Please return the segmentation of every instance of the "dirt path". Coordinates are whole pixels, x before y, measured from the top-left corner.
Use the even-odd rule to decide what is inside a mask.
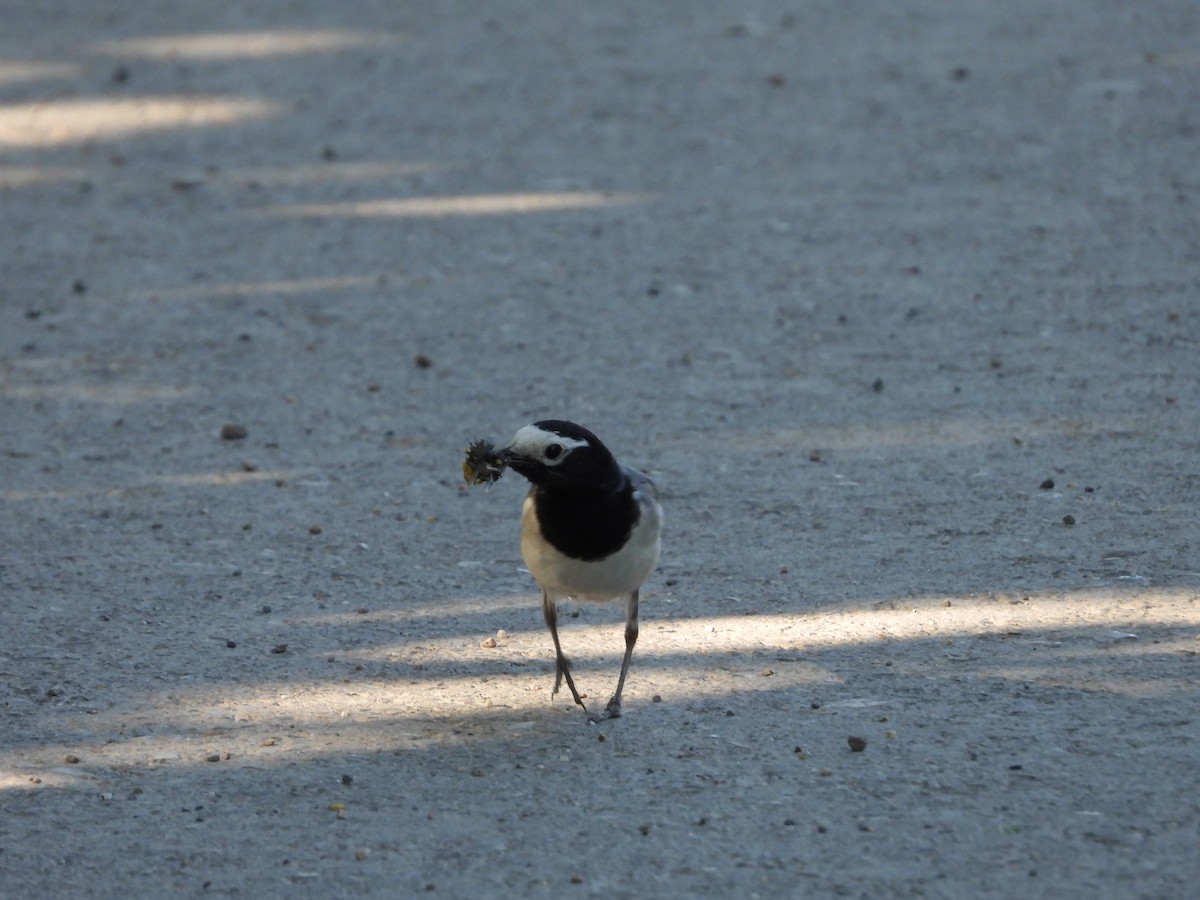
[[[1200,874],[1200,298],[1200,25],[1193,2],[784,4],[288,3],[88,3],[84,11],[1,0],[0,58],[0,896],[1041,896],[1103,898],[1189,896]],[[551,690],[552,660],[533,585],[516,552],[519,479],[472,491],[458,481],[462,447],[549,415],[581,420],[661,485],[668,519],[662,566],[644,591],[643,626],[621,720],[594,727]],[[562,628],[583,691],[604,698],[615,682],[621,647],[620,610],[584,608]]]

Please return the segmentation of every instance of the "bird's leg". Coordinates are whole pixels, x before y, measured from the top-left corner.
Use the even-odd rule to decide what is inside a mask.
[[[616,718],[621,716],[621,701],[622,693],[632,656],[633,650],[637,640],[639,627],[638,611],[639,607],[639,589],[635,589],[630,595],[627,606],[627,618],[625,632],[625,641],[626,647],[618,683],[616,690],[606,707],[602,718]]]
[[[552,636],[556,657],[556,676],[552,697],[556,695],[564,678],[575,702],[586,712],[586,707],[577,690],[569,669],[569,664],[561,648],[557,628],[557,614],[556,601],[543,588],[543,608],[544,618]]]

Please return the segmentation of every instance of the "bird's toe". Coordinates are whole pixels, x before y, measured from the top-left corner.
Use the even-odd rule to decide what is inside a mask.
[[[595,723],[611,719],[620,718],[622,714],[620,699],[613,697],[606,706],[602,713],[589,715],[589,721]]]

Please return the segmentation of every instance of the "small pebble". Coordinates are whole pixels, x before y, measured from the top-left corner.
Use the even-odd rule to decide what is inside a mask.
[[[341,783],[344,785],[349,785],[353,783],[353,776],[349,774],[344,774],[341,778]]]
[[[248,429],[244,426],[233,423],[226,423],[221,427],[220,436],[222,440],[240,440],[245,439],[248,435]]]
[[[414,361],[416,366],[421,369],[428,369],[432,367],[433,363],[430,357],[423,353],[421,353],[416,356]]]
[[[1043,490],[1052,490],[1055,486],[1055,481],[1051,478],[1047,478],[1043,480],[1039,486]]]
[[[321,534],[323,529],[320,525],[311,525],[308,529],[309,535],[317,535]]]
[[[859,736],[850,736],[847,740],[848,745],[853,752],[862,752],[867,745],[867,741],[863,738]]]
[[[360,861],[365,860],[370,857],[370,850],[366,848],[359,848],[355,854],[355,858]]]
[[[212,763],[219,762],[221,759],[221,755],[218,753],[213,753],[206,756],[206,761]]]
[[[270,652],[273,654],[282,654],[287,652],[289,644],[285,643],[275,645]]]
[[[497,640],[493,637],[488,637],[480,642],[480,647],[487,649],[491,649],[497,647]]]
[[[1076,524],[1075,516],[1068,514],[1063,516],[1062,521],[1064,525],[1071,526]]]
[[[81,761],[79,757],[73,754],[69,754],[65,756],[65,762],[69,764],[77,764]]]

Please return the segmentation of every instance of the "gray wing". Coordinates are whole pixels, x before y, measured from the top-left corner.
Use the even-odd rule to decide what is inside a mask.
[[[656,486],[652,480],[644,473],[636,469],[623,465],[621,468],[631,484],[635,494],[640,494],[648,497],[657,500],[658,494]]]
[[[630,481],[635,499],[638,504],[641,515],[641,522],[645,525],[649,525],[656,535],[661,527],[663,520],[663,511],[658,499],[658,493],[656,485],[647,475],[640,471],[626,466],[622,466],[623,471]]]

